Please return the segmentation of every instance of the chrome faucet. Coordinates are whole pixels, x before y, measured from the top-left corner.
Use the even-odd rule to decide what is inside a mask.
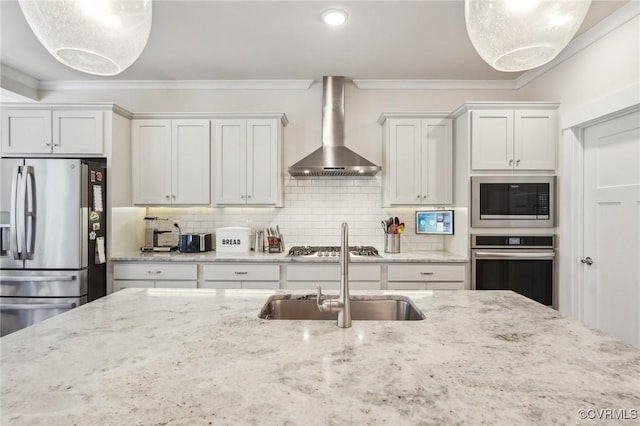
[[[351,327],[351,308],[349,292],[348,272],[349,258],[350,255],[348,247],[348,226],[346,222],[341,224],[341,239],[340,262],[341,277],[340,278],[340,293],[338,299],[324,299],[321,290],[321,286],[317,286],[317,305],[319,310],[323,312],[338,312],[337,326],[341,328],[347,328]]]

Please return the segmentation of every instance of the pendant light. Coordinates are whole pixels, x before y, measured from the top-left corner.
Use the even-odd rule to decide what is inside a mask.
[[[20,7],[29,25],[41,43],[58,61],[74,69],[91,74],[105,76],[117,75],[133,64],[145,47],[150,34],[152,18],[152,0],[19,0]]]
[[[588,11],[592,0],[465,0],[465,22],[469,37],[476,51],[489,65],[499,71],[512,72],[522,71],[538,67],[553,60],[566,46],[580,27]]]

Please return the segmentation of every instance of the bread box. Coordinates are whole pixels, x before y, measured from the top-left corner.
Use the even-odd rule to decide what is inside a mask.
[[[250,250],[250,228],[246,227],[224,227],[220,228],[216,228],[216,253],[248,253]]]

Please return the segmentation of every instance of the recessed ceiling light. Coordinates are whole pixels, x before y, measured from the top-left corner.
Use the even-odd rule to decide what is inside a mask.
[[[341,25],[346,22],[347,18],[347,14],[345,11],[337,9],[326,10],[322,15],[322,18],[326,24],[333,26]]]

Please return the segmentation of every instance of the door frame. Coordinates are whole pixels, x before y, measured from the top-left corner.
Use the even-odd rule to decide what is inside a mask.
[[[559,156],[557,199],[563,200],[558,206],[557,245],[560,249],[557,261],[558,309],[562,315],[583,321],[583,299],[584,269],[579,260],[583,258],[584,204],[584,130],[588,127],[640,110],[640,84],[635,84],[588,104],[563,113],[561,118]]]

